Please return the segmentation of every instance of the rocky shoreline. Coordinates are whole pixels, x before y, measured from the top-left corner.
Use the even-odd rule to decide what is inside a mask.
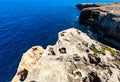
[[[16,74],[14,77],[11,82],[120,82],[120,51],[114,48],[112,48],[93,39],[92,39],[86,34],[79,30],[74,28],[71,28],[66,30],[59,32],[58,36],[58,40],[55,45],[50,45],[45,49],[44,49],[40,46],[35,46],[31,48],[25,53],[24,53],[20,63],[17,70]],[[119,26],[117,27],[115,26],[119,25],[119,18],[118,13],[117,16],[118,19],[112,19],[112,18],[116,17],[110,14],[110,17],[106,10],[101,10],[107,7],[105,6],[108,5],[114,5],[112,4],[78,4],[77,7],[82,10],[82,12],[80,16],[80,23],[93,27],[94,26],[93,30],[94,29],[100,31],[101,35],[107,36],[107,35],[111,36],[108,40],[112,39],[111,38],[116,40],[117,42],[120,39],[119,34],[120,30],[118,33]],[[110,29],[108,31],[104,30],[104,28]],[[97,26],[101,26],[98,29]],[[111,23],[112,20],[113,24],[109,24]],[[118,3],[113,3],[116,4],[120,4]],[[105,17],[106,18],[108,19],[106,21]],[[102,23],[99,21],[102,20]],[[113,11],[109,11],[110,13]]]
[[[16,74],[12,81],[13,82],[20,82],[20,78],[24,80],[24,82],[119,82],[120,80],[120,52],[117,50],[113,48],[107,46],[98,42],[98,41],[93,40],[90,38],[84,33],[79,30],[75,29],[76,28],[72,28],[67,30],[66,30],[59,33],[59,38],[56,44],[52,46],[48,46],[47,49],[44,49],[38,46],[36,47],[34,47],[29,50],[24,54],[19,66]]]
[[[113,45],[117,47],[119,50],[120,48],[120,4],[118,1],[118,3],[102,4],[103,3],[99,4],[101,3],[97,4],[78,4],[75,6],[81,10],[81,13],[79,17],[80,23],[81,24],[89,26],[100,34],[108,43]]]

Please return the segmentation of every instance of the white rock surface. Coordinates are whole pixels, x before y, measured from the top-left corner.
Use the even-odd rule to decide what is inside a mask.
[[[40,54],[37,54],[33,56],[37,57],[35,56],[39,57],[37,61],[36,62],[35,66],[30,66],[27,65],[23,66],[26,70],[27,68],[28,73],[25,79],[24,78],[24,82],[120,82],[120,52],[114,49],[100,43],[96,41],[91,39],[84,33],[74,28],[73,28],[66,30],[59,33],[59,37],[58,40],[54,46],[48,46],[47,49],[44,50],[44,53],[42,48],[38,49],[39,51],[40,49]],[[16,76],[18,76],[19,69],[21,69],[21,65],[24,59],[25,55],[25,53],[18,68],[18,71],[12,81],[13,82],[19,82],[21,81],[16,81]],[[27,57],[26,61],[24,61],[24,63],[29,62],[29,58],[31,57]],[[41,52],[42,53],[42,57],[41,54]],[[31,61],[30,64],[31,65]]]

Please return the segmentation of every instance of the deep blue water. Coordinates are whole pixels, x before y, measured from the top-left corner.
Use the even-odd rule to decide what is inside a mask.
[[[120,0],[4,0],[0,0],[0,82],[10,82],[16,72],[17,68],[18,65],[23,53],[31,47],[37,45],[42,45],[45,49],[47,45],[54,45],[57,40],[57,36],[58,32],[68,28],[75,27],[82,30],[87,30],[85,29],[80,27],[78,19],[80,12],[75,6],[78,3],[83,2],[81,3],[94,2],[102,2],[106,3],[111,2],[116,2],[120,1]]]

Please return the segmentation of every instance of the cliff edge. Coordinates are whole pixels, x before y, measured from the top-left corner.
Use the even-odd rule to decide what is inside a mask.
[[[81,24],[90,26],[92,28],[97,32],[100,33],[101,36],[108,42],[110,43],[108,44],[113,44],[115,46],[119,49],[120,49],[120,2],[116,2],[118,3],[101,4],[103,3],[89,4],[78,4],[75,6],[81,10],[81,15],[80,13],[79,19]]]
[[[55,45],[52,46],[48,46],[46,50],[39,46],[35,47],[34,47],[28,50],[23,56],[19,65],[18,70],[15,76],[12,81],[13,82],[20,82],[20,80],[26,82],[120,82],[120,52],[117,50],[113,48],[107,46],[98,42],[90,38],[84,33],[79,30],[78,30],[74,28],[70,28],[72,29],[65,30],[59,33],[59,37],[58,40]]]

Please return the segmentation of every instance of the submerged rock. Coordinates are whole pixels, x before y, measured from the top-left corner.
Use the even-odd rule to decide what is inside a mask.
[[[100,33],[102,37],[103,36],[105,39],[105,40],[111,43],[115,46],[119,48],[117,49],[120,49],[120,4],[118,1],[118,3],[102,4],[104,5],[100,4],[101,5],[97,4],[89,4],[91,5],[85,4],[78,4],[80,7],[77,8],[82,9],[79,19],[80,19],[80,23],[85,25],[89,25],[91,27],[96,31]]]
[[[37,48],[32,48],[29,50],[24,54],[19,66],[16,74],[12,81],[13,82],[20,82],[20,78],[19,73],[24,72],[26,73],[22,73],[21,76],[28,75],[24,77],[24,82],[120,82],[120,53],[119,51],[115,49],[102,44],[90,38],[84,33],[76,29],[72,28],[67,30],[66,30],[59,33],[59,37],[58,40],[55,45],[51,46],[48,46],[43,53],[43,49],[41,47]],[[37,53],[32,56],[33,58],[31,59],[31,55],[27,54],[30,52],[30,54],[32,50],[38,50],[39,53]],[[31,63],[30,59],[31,60],[33,61]],[[22,70],[22,71],[20,70],[21,68]],[[27,59],[26,57],[27,55]]]

